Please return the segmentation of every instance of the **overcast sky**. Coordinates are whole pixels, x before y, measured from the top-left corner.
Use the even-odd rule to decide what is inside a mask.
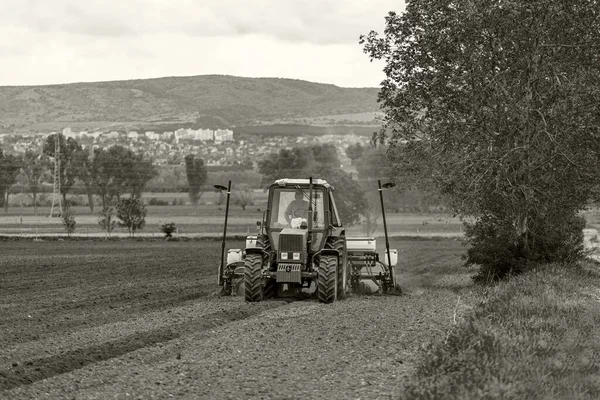
[[[371,62],[358,43],[359,36],[372,30],[383,31],[385,17],[389,11],[403,12],[404,2],[399,0],[56,0],[0,0],[0,85],[34,85],[90,81],[100,81],[158,77],[221,74],[251,77],[283,77],[333,84],[346,87],[377,87],[384,77],[381,62]]]

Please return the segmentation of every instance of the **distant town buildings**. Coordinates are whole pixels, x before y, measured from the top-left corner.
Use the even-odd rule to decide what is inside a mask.
[[[186,154],[195,154],[203,158],[208,166],[219,166],[254,165],[261,158],[271,153],[275,153],[284,148],[299,147],[318,144],[333,143],[337,148],[342,162],[347,162],[344,149],[349,145],[359,143],[368,146],[370,137],[353,134],[290,136],[263,135],[235,137],[233,131],[228,129],[189,129],[185,128],[159,133],[152,131],[141,132],[133,130],[125,132],[113,131],[73,131],[69,126],[62,130],[63,136],[76,140],[92,156],[95,149],[104,149],[117,144],[122,145],[153,160],[155,165],[182,165]],[[36,133],[0,133],[0,146],[6,153],[23,154],[27,149],[40,153],[47,136],[58,132],[40,132]]]

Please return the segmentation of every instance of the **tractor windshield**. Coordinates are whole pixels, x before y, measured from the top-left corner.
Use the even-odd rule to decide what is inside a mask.
[[[289,227],[300,228],[302,222],[308,223],[309,193],[309,188],[289,187],[274,188],[272,200],[270,218],[269,224],[271,228],[282,228]],[[323,188],[313,188],[312,197],[313,221],[313,228],[323,228],[324,208],[323,200],[324,196]]]

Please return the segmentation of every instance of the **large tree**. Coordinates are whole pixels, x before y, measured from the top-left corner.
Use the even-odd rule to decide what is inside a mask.
[[[28,149],[24,155],[24,157],[21,172],[24,178],[24,183],[26,186],[28,191],[31,195],[34,208],[34,214],[37,216],[38,194],[42,188],[42,184],[51,180],[52,176],[50,172],[51,163],[47,156],[38,154]]]
[[[158,175],[158,172],[151,159],[145,159],[143,153],[139,153],[137,154],[132,154],[131,164],[131,168],[128,172],[128,185],[131,196],[131,198],[140,198],[149,181]]]
[[[100,149],[95,151],[90,171],[93,184],[97,194],[100,198],[104,210],[112,203],[113,199],[120,200],[122,195],[129,192],[131,198],[139,198],[145,186],[150,179],[156,175],[156,171],[150,160],[143,160],[142,155],[137,155],[130,150],[122,146],[112,146],[107,149]]]
[[[189,154],[184,157],[186,174],[188,183],[188,195],[193,205],[196,206],[202,194],[202,190],[207,178],[207,169],[203,159],[201,158],[196,158],[194,154]]]
[[[72,164],[75,168],[77,172],[77,178],[85,187],[88,200],[88,205],[92,214],[94,213],[94,201],[93,196],[95,191],[94,184],[94,180],[92,174],[93,157],[90,157],[89,152],[85,150],[78,150],[73,155],[72,160]]]
[[[66,197],[68,193],[74,184],[77,178],[78,172],[73,163],[73,157],[75,153],[81,149],[81,147],[76,140],[70,137],[66,138],[62,133],[58,133],[47,136],[43,146],[43,154],[51,158],[56,163],[56,156],[60,161],[59,167],[60,183],[60,193],[63,199],[63,204],[67,204]],[[55,153],[58,149],[58,155]],[[58,140],[58,148],[56,145]]]
[[[338,168],[341,163],[337,152],[337,148],[332,144],[310,146],[289,148],[282,149],[277,153],[271,153],[258,162],[259,172],[263,175],[262,182],[263,186],[268,186],[277,179],[284,178],[293,178],[305,175],[307,170],[312,170],[315,166],[326,165]]]
[[[409,0],[404,14],[389,13],[383,35],[372,32],[360,39],[371,59],[384,59],[386,78],[382,83],[379,98],[385,117],[385,130],[391,132],[390,153],[402,173],[399,179],[434,186],[449,198],[456,213],[479,217],[478,222],[490,228],[470,232],[496,238],[500,235],[524,258],[544,258],[547,247],[544,237],[548,230],[565,243],[576,230],[561,232],[562,228],[573,222],[590,197],[599,180],[598,159],[600,152],[600,3],[595,0],[490,1],[486,0]]]
[[[20,159],[14,155],[6,154],[0,149],[0,206],[4,206],[5,212],[6,213],[8,208],[9,194],[9,189],[16,181],[16,179],[19,174],[22,163]]]

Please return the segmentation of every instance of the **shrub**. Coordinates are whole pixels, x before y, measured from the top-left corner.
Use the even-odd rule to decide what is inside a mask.
[[[252,190],[247,186],[242,186],[234,193],[233,198],[233,204],[238,205],[245,211],[246,207],[250,205],[254,205],[254,195]]]
[[[109,234],[113,231],[117,221],[112,220],[114,209],[111,207],[104,207],[99,213],[98,223],[103,229],[106,233],[107,237],[111,235]]]
[[[172,237],[172,233],[177,231],[176,223],[172,222],[167,222],[169,223],[163,223],[159,225],[159,228],[161,232],[165,233],[165,237],[168,238]]]
[[[470,246],[466,255],[465,266],[479,265],[480,269],[479,273],[473,277],[476,282],[490,283],[503,279],[511,275],[519,274],[542,262],[548,262],[569,263],[581,259],[584,253],[583,236],[583,229],[585,225],[585,219],[578,215],[566,215],[557,213],[553,215],[548,214],[543,216],[537,215],[530,219],[527,237],[517,236],[515,228],[508,218],[502,218],[494,216],[484,216],[473,224],[465,223],[465,235]]]
[[[63,225],[67,233],[68,237],[72,236],[71,235],[75,230],[76,223],[75,218],[75,213],[69,206],[65,206],[61,216],[62,218]]]
[[[117,204],[117,217],[121,220],[118,224],[123,227],[127,227],[130,236],[134,236],[135,232],[145,226],[146,206],[140,199],[134,198],[127,198],[119,200]]]
[[[169,205],[169,202],[164,200],[158,199],[156,197],[152,197],[148,202],[148,205],[153,206],[165,206]]]

